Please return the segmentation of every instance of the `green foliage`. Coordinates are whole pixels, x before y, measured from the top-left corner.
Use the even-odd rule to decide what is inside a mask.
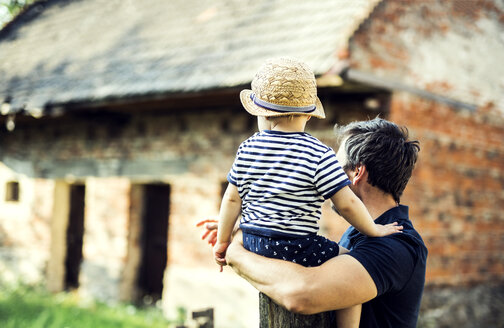
[[[90,327],[95,328],[105,327],[110,328],[138,328],[147,327],[160,328],[172,327],[173,323],[164,318],[160,309],[155,308],[139,309],[129,305],[110,305],[90,300],[84,301],[75,294],[69,293],[51,294],[40,288],[21,286],[13,290],[0,289],[0,328],[16,328],[20,327],[29,328],[86,328]]]
[[[21,10],[26,6],[35,1],[33,0],[0,0],[0,4],[6,7],[11,15],[14,16]]]
[[[0,25],[8,22],[18,14],[25,8],[32,3],[37,0],[0,0],[0,9],[4,9],[0,13]]]

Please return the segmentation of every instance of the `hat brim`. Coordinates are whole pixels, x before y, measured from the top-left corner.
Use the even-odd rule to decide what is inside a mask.
[[[266,109],[255,104],[251,98],[252,90],[245,89],[240,92],[240,98],[241,102],[244,107],[251,115],[258,116],[270,117],[285,116],[295,114],[301,114],[315,117],[321,119],[325,119],[325,113],[321,102],[317,96],[315,105],[316,107],[314,111],[309,113],[289,112],[278,112],[271,110]]]

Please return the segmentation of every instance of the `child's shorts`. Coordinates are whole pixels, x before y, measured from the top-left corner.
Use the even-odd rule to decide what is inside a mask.
[[[318,266],[339,254],[339,247],[337,243],[319,235],[314,235],[306,237],[290,239],[278,239],[247,233],[243,233],[243,244],[246,249],[260,255],[270,258],[281,259],[300,264],[306,267]]]

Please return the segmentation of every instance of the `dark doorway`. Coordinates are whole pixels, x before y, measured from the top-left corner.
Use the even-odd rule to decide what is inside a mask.
[[[163,184],[150,184],[144,185],[143,200],[143,207],[141,235],[141,258],[138,279],[139,301],[146,305],[152,304],[161,298],[163,289],[163,277],[167,262],[168,222],[170,207],[170,186]]]
[[[19,202],[19,197],[20,193],[19,182],[15,181],[9,181],[8,183],[7,181],[6,189],[5,200],[11,202]]]
[[[85,185],[72,185],[70,188],[70,203],[69,218],[66,239],[65,279],[65,290],[75,289],[79,287],[78,277],[82,260],[82,251],[84,228],[85,189]]]

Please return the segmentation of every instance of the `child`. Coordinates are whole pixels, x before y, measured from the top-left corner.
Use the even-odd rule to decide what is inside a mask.
[[[220,266],[226,265],[225,254],[231,239],[232,230],[241,211],[242,217],[240,223],[245,248],[260,255],[294,262],[306,266],[317,266],[340,253],[338,244],[318,235],[318,221],[321,215],[321,206],[325,199],[331,199],[339,213],[359,231],[369,236],[383,236],[400,231],[401,227],[394,224],[384,225],[375,224],[362,202],[347,186],[351,183],[336,159],[334,151],[303,130],[310,117],[325,118],[323,107],[317,96],[315,77],[310,69],[303,63],[294,59],[280,58],[267,61],[260,69],[252,81],[252,90],[243,90],[240,94],[242,104],[249,113],[258,117],[258,126],[260,131],[242,143],[238,149],[236,158],[227,178],[229,183],[222,201],[219,217],[216,243],[214,247],[214,257]]]

